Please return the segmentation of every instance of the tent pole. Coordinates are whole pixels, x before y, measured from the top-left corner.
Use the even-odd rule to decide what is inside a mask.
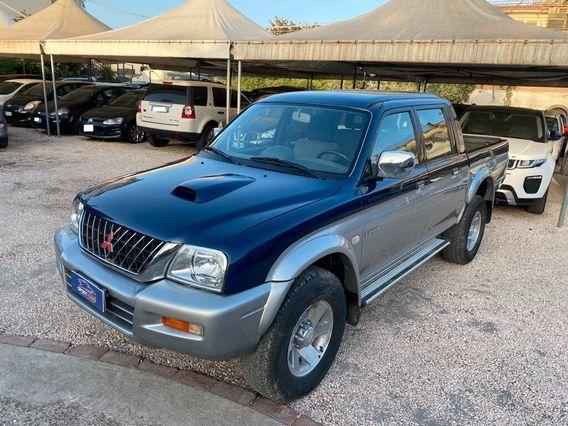
[[[46,115],[46,129],[48,136],[51,136],[51,131],[49,121],[48,99],[47,94],[47,85],[45,71],[45,63],[44,59],[43,48],[42,51],[40,55],[41,69],[42,73],[42,80],[44,99],[44,103]]]
[[[426,80],[424,81],[423,92],[426,93],[427,89],[428,81]]]
[[[567,211],[568,213],[568,178],[565,184],[565,192],[558,223],[558,227],[561,228],[565,226]],[[568,169],[568,148],[567,148],[565,156],[561,173],[565,173]]]
[[[58,112],[58,105],[56,87],[56,80],[54,60],[53,55],[50,55],[51,68],[52,74],[53,95],[54,103],[54,113],[56,120],[57,136],[59,137],[61,136],[60,127],[60,122]],[[49,114],[46,118],[49,124]]]
[[[230,119],[231,93],[230,89],[231,87],[231,59],[227,59],[227,66],[226,87],[226,125],[229,123]]]
[[[381,78],[382,77],[378,76],[377,81],[377,91],[380,91],[381,82]]]
[[[340,83],[340,89],[343,90],[344,88],[344,76],[342,73]]]
[[[236,94],[238,95],[237,102],[237,114],[240,114],[241,110],[241,101],[242,81],[242,61],[238,60],[238,72],[237,89],[238,93]]]
[[[352,88],[353,90],[356,89],[357,70],[357,66],[355,65],[353,69],[353,77]]]

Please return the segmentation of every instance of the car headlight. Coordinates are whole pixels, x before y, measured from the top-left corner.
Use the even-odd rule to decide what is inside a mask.
[[[39,106],[39,105],[43,102],[35,100],[37,101],[32,101],[28,103],[24,106],[24,110],[27,111],[32,110]]]
[[[103,121],[103,125],[119,125],[123,123],[124,122],[124,118],[122,117],[117,117],[119,118],[114,118],[108,119]]]
[[[60,108],[57,113],[58,113],[59,116],[68,115],[70,111],[68,108]]]
[[[545,159],[541,159],[539,160],[520,160],[518,163],[517,167],[520,168],[534,168],[539,167],[544,164],[545,164],[547,160]]]
[[[73,203],[71,213],[71,224],[73,229],[78,233],[79,228],[79,224],[84,207],[83,203],[77,198],[76,198]]]
[[[168,277],[178,282],[199,288],[216,292],[222,293],[228,261],[225,254],[216,250],[192,246],[188,245],[184,245],[179,249],[174,258],[168,271]]]

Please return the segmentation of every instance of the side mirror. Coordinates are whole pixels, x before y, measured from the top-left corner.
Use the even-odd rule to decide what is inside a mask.
[[[553,141],[556,141],[562,138],[562,134],[556,131],[551,131],[550,134],[549,139]]]
[[[376,176],[379,177],[393,179],[401,179],[411,177],[416,167],[417,161],[416,157],[413,153],[401,151],[384,151],[378,159],[376,166]]]

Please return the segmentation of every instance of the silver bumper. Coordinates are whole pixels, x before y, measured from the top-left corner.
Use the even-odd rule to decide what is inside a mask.
[[[245,354],[254,348],[272,321],[283,296],[291,283],[267,283],[239,294],[224,296],[180,285],[164,278],[151,284],[143,284],[103,265],[80,248],[77,236],[70,228],[63,228],[56,233],[55,240],[57,267],[62,277],[68,297],[86,311],[112,327],[145,345],[168,348],[175,351],[208,359],[225,360]],[[99,312],[74,293],[68,283],[68,273],[77,272],[108,291],[109,309],[106,313]],[[203,336],[193,335],[162,325],[162,316],[166,316],[201,325],[204,331]]]

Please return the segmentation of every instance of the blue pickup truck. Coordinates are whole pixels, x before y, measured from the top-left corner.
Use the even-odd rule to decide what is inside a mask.
[[[368,92],[303,92],[271,96],[249,107],[196,156],[155,169],[109,181],[79,194],[73,204],[70,226],[56,232],[57,265],[69,298],[93,316],[139,342],[209,359],[240,358],[249,386],[271,399],[287,401],[302,396],[318,385],[332,364],[341,342],[346,323],[358,324],[362,308],[407,274],[441,251],[448,261],[465,264],[473,260],[481,244],[486,223],[491,220],[496,190],[504,179],[508,158],[508,143],[498,138],[474,137],[464,139],[451,104],[433,95]]]

